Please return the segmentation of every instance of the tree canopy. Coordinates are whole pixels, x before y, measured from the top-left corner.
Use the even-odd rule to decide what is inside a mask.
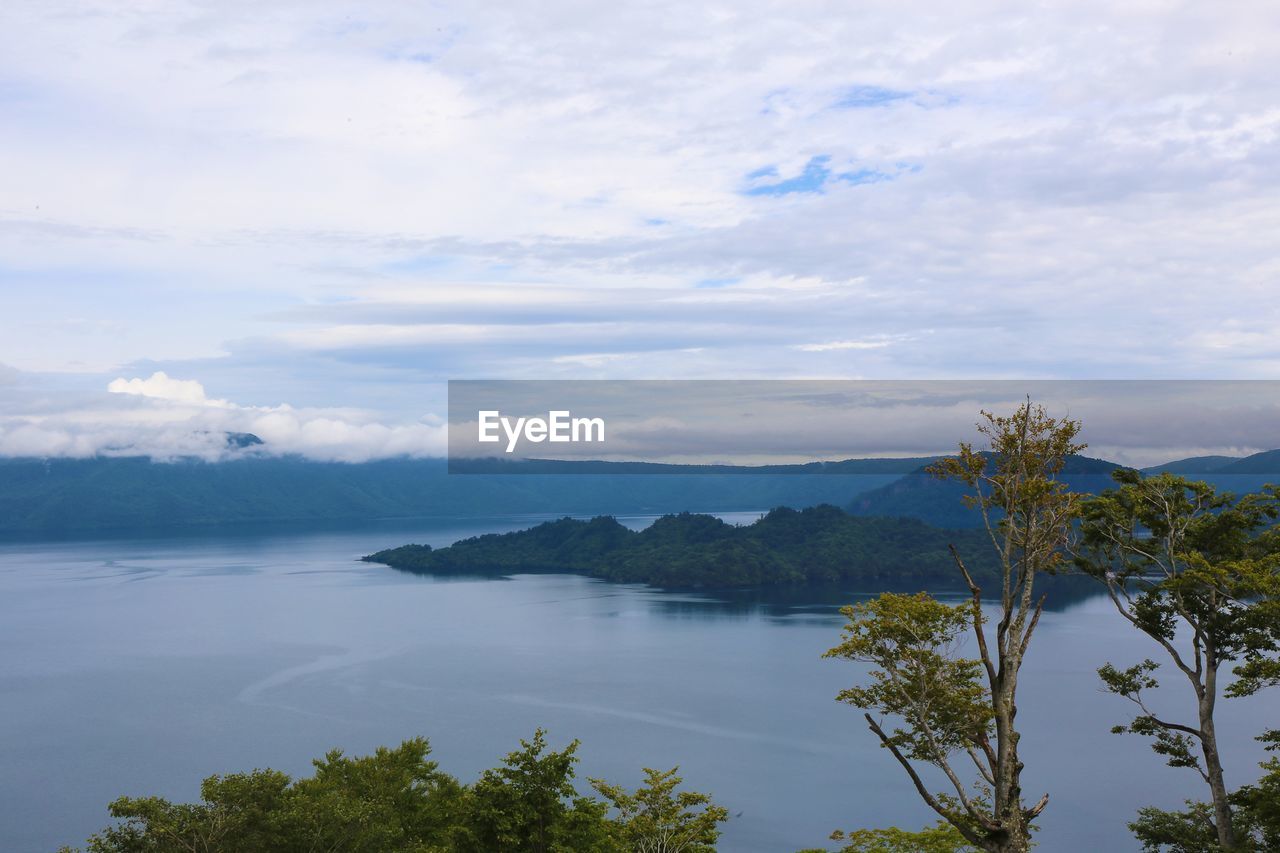
[[[580,794],[574,783],[578,741],[554,751],[540,728],[496,767],[483,772],[475,783],[464,785],[431,761],[428,740],[414,737],[395,748],[378,748],[372,755],[350,758],[337,749],[315,761],[313,776],[297,779],[271,769],[207,777],[198,803],[174,803],[159,797],[121,797],[108,806],[115,823],[89,839],[84,853],[484,853],[500,850],[515,853],[627,853],[645,851],[697,853],[713,850],[728,812],[705,794],[682,790],[676,771],[645,770],[645,782],[636,792],[596,779],[591,784],[601,797]]]
[[[1101,583],[1118,613],[1139,631],[1151,638],[1185,683],[1194,702],[1194,713],[1170,716],[1154,707],[1147,699],[1159,685],[1159,663],[1149,658],[1122,669],[1108,663],[1098,671],[1107,690],[1132,702],[1138,711],[1130,722],[1113,730],[1151,737],[1154,751],[1165,757],[1169,766],[1193,769],[1209,789],[1209,806],[1192,803],[1184,814],[1145,808],[1134,828],[1151,850],[1161,849],[1153,839],[1181,837],[1179,845],[1189,850],[1192,836],[1211,837],[1222,851],[1254,849],[1260,825],[1237,826],[1237,800],[1226,782],[1215,723],[1218,698],[1250,695],[1280,680],[1280,535],[1272,524],[1280,512],[1280,489],[1274,486],[1239,498],[1207,484],[1168,473],[1151,476],[1123,469],[1113,474],[1117,487],[1085,502],[1076,565]],[[1236,679],[1223,690],[1223,667],[1231,667]],[[1280,741],[1280,733],[1273,730],[1259,736],[1273,745]]]

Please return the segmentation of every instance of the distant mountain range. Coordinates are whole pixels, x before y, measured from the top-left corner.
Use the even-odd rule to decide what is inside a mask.
[[[892,516],[918,519],[934,526],[948,528],[966,528],[978,526],[981,522],[979,512],[964,505],[963,498],[969,492],[967,487],[959,482],[939,480],[922,467],[891,483],[856,495],[845,507],[850,514],[858,516]],[[1066,461],[1061,477],[1073,490],[1096,493],[1112,485],[1111,472],[1123,467],[1111,462],[1084,456],[1073,456]]]
[[[0,532],[29,533],[87,531],[132,528],[175,528],[269,522],[349,522],[396,518],[486,516],[513,514],[659,514],[684,511],[713,512],[846,503],[853,494],[891,482],[924,460],[868,460],[869,465],[770,466],[765,470],[747,469],[729,477],[709,466],[635,466],[605,463],[528,463],[537,471],[527,474],[518,464],[502,463],[500,475],[450,475],[442,459],[393,459],[354,464],[319,462],[296,458],[252,455],[224,462],[181,461],[156,463],[144,457],[102,457],[87,459],[0,459]]]
[[[922,469],[934,458],[854,459],[837,462],[751,467],[633,463],[480,460],[471,464],[484,475],[449,474],[444,459],[396,459],[350,464],[261,455],[254,435],[240,434],[227,438],[244,456],[224,462],[154,462],[144,457],[101,457],[86,459],[0,459],[0,533],[35,534],[116,529],[183,528],[263,522],[356,522],[380,519],[538,514],[592,515],[653,514],[809,507],[829,502],[859,516],[899,516],[919,519],[938,527],[972,527],[978,519],[961,504],[962,487],[929,477]],[[1280,449],[1243,457],[1201,457],[1175,461],[1146,470],[1166,470],[1209,481],[1233,491],[1249,491],[1280,478]],[[1077,456],[1063,476],[1077,490],[1095,492],[1110,486],[1115,463]]]
[[[892,483],[860,493],[844,506],[847,512],[859,516],[896,516],[919,519],[937,527],[968,528],[982,524],[978,512],[965,506],[962,500],[967,488],[955,482],[939,480],[926,472],[923,466]],[[1280,482],[1280,450],[1271,450],[1244,457],[1207,456],[1182,459],[1142,469],[1147,474],[1166,472],[1209,482],[1222,489],[1239,493],[1256,490],[1268,483]],[[1061,477],[1074,491],[1096,493],[1115,486],[1110,473],[1124,466],[1109,461],[1083,456],[1069,458]]]
[[[1193,457],[1143,469],[1144,473],[1157,473],[1162,471],[1191,477],[1201,475],[1258,476],[1280,477],[1280,449],[1256,453],[1246,457],[1212,456]]]

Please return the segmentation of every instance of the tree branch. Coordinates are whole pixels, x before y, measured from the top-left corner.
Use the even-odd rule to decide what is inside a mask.
[[[1035,806],[1023,811],[1027,822],[1038,816],[1044,809],[1047,805],[1049,800],[1049,794],[1045,793]]]
[[[976,584],[954,545],[949,543],[948,547],[958,568],[970,589],[974,604],[973,624],[982,662],[987,673],[990,684],[994,690],[997,678],[997,673],[990,654],[983,626],[984,621],[981,611],[981,588]]]
[[[871,730],[907,772],[920,796],[929,807],[959,831],[966,841],[977,846],[981,845],[983,838],[962,822],[956,820],[955,816],[939,802],[924,784],[916,770],[872,717],[868,712],[863,715]],[[984,816],[974,815],[982,826],[990,832],[1000,828],[994,822]]]
[[[1020,657],[1025,655],[1028,647],[1030,639],[1037,625],[1046,601],[1047,595],[1042,595],[1036,606],[1029,625],[1026,630],[1023,636],[1020,648]]]

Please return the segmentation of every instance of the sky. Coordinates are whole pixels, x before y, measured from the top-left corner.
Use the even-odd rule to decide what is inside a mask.
[[[462,380],[448,383],[449,460],[534,458],[754,465],[877,457],[902,459],[901,474],[917,470],[919,457],[953,453],[961,440],[986,448],[976,429],[982,411],[1008,416],[1030,399],[1052,417],[1076,421],[1085,455],[1139,468],[1202,456],[1243,456],[1280,447],[1280,380],[775,380]],[[558,441],[548,441],[550,427],[535,427],[532,439],[519,419],[549,421],[558,412]],[[1261,461],[1280,469],[1280,452],[1254,461],[1254,473],[1263,473]],[[450,470],[476,471],[464,464]],[[574,419],[581,421],[574,441]]]
[[[1269,378],[1280,376],[1280,5],[1259,2],[885,3],[296,2],[8,2],[0,6],[0,455],[217,454],[224,430],[255,431],[276,451],[343,460],[441,453],[446,379]]]

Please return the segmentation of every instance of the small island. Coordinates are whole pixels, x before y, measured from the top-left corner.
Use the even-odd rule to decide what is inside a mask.
[[[663,516],[643,530],[633,531],[607,515],[584,521],[567,517],[520,531],[472,537],[443,548],[411,544],[365,556],[363,560],[421,574],[486,576],[546,572],[582,574],[614,582],[643,583],[669,588],[719,588],[845,581],[955,580],[955,565],[947,546],[954,545],[976,576],[995,572],[985,531],[943,530],[911,518],[857,517],[829,504],[800,510],[778,507],[750,525],[733,525],[707,514],[683,513]]]

